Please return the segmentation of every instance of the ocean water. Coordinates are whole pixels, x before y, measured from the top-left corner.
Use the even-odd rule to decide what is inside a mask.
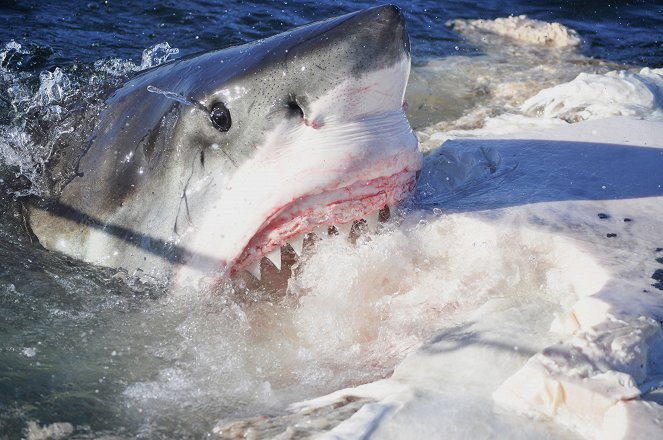
[[[295,1],[273,2],[156,1],[118,2],[110,1],[7,1],[0,3],[0,207],[0,438],[38,438],[40,426],[71,433],[72,438],[98,438],[108,434],[124,438],[201,438],[229,421],[259,415],[283,415],[288,404],[388,376],[410,352],[445,329],[451,334],[497,298],[518,303],[531,324],[531,344],[512,360],[517,363],[552,341],[544,318],[571,305],[579,295],[599,289],[568,263],[580,261],[598,275],[602,270],[591,257],[565,241],[523,232],[509,224],[498,229],[471,216],[491,199],[488,193],[516,170],[496,157],[431,156],[415,195],[390,222],[355,245],[341,239],[326,239],[305,257],[284,298],[274,298],[257,289],[244,296],[202,292],[183,297],[169,296],[166,281],[143,274],[95,267],[39,248],[24,232],[20,219],[20,199],[45,189],[43,168],[56,142],[76,134],[66,116],[67,107],[81,100],[93,109],[107,93],[136,72],[181,56],[263,38],[308,22],[372,6],[373,2]],[[659,2],[490,1],[394,2],[404,9],[412,42],[413,69],[407,95],[409,117],[425,151],[434,149],[447,139],[555,126],[621,114],[661,121],[663,85],[656,68],[663,67],[663,4]],[[504,432],[525,422],[524,438],[574,437],[542,421],[519,419],[498,425]],[[607,100],[588,92],[583,84],[612,88]],[[494,421],[486,409],[467,404],[467,411],[480,410],[483,425]],[[546,23],[561,24],[537,32]]]

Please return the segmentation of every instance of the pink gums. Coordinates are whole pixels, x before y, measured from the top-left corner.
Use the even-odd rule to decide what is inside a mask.
[[[404,170],[391,176],[377,178],[369,181],[359,181],[347,187],[299,197],[286,205],[274,210],[257,233],[252,237],[241,254],[232,265],[232,273],[239,272],[274,249],[287,243],[287,241],[299,235],[311,232],[319,227],[335,224],[345,224],[359,220],[381,209],[386,205],[393,205],[403,200],[412,192],[416,184],[415,172],[409,169]]]

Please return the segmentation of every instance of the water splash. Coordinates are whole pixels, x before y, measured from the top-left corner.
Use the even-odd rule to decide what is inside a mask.
[[[3,86],[0,92],[0,106],[6,106],[5,119],[0,121],[0,181],[3,191],[14,197],[34,195],[45,196],[53,190],[47,171],[52,160],[61,151],[81,150],[94,125],[94,121],[103,105],[103,100],[108,91],[120,86],[130,75],[165,63],[180,52],[177,48],[171,48],[168,43],[159,43],[143,51],[140,64],[121,59],[99,60],[91,66],[74,65],[66,68],[56,67],[40,72],[37,77],[24,69],[22,57],[35,56],[39,48],[26,48],[12,40],[0,51],[0,82]],[[64,174],[55,180],[63,180]]]
[[[178,48],[172,48],[168,42],[162,42],[143,50],[141,58],[141,63],[137,64],[130,60],[118,58],[113,58],[105,60],[99,60],[94,63],[95,70],[112,76],[123,77],[131,73],[135,73],[155,67],[172,60],[180,52]]]

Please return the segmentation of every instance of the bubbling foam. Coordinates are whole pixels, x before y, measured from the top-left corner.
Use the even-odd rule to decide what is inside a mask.
[[[162,425],[168,417],[189,418],[175,415],[195,405],[203,414],[230,419],[258,413],[273,412],[289,403],[388,376],[402,359],[441,329],[460,324],[480,306],[495,298],[512,297],[543,301],[557,311],[573,302],[577,296],[599,287],[583,282],[583,275],[573,268],[597,266],[571,243],[530,231],[511,222],[486,222],[469,214],[427,216],[414,213],[399,225],[388,223],[380,233],[360,237],[355,245],[338,236],[315,243],[313,251],[301,261],[284,299],[272,298],[258,290],[237,294],[227,289],[222,292],[168,297],[136,318],[140,323],[127,324],[148,326],[144,341],[137,341],[150,358],[135,363],[147,368],[145,378],[129,385],[124,393],[131,408],[136,408],[154,425]],[[536,318],[553,321],[552,314]]]
[[[478,19],[457,19],[447,22],[448,26],[474,40],[485,43],[493,36],[504,37],[521,44],[534,44],[552,48],[571,48],[579,46],[581,41],[576,31],[558,23],[551,23],[529,18],[523,15],[490,20]]]

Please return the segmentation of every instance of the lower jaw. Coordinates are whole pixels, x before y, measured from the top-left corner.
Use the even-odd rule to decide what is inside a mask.
[[[322,195],[311,196],[308,198],[329,199],[326,203],[306,205],[312,201],[305,197],[301,198],[302,209],[295,206],[286,207],[251,239],[241,255],[232,266],[231,275],[247,270],[259,279],[261,261],[266,255],[278,268],[280,265],[280,247],[290,244],[296,253],[301,253],[305,236],[310,240],[310,234],[314,233],[321,238],[331,233],[348,233],[374,228],[379,218],[384,220],[389,211],[388,207],[395,205],[407,197],[414,189],[416,182],[415,173],[405,172],[396,175],[365,182],[358,182],[346,188]],[[339,194],[347,194],[346,199],[333,197]]]

